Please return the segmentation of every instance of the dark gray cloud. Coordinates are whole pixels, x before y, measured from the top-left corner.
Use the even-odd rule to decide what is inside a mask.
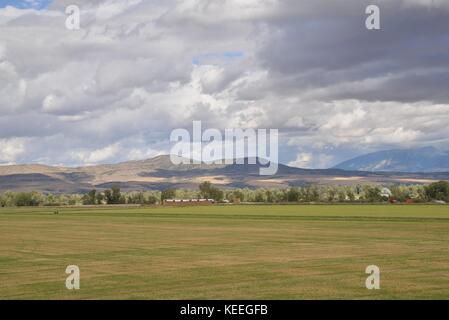
[[[448,35],[449,25],[449,10],[417,6],[407,7],[397,2],[381,2],[381,30],[373,31],[363,28],[365,16],[360,14],[369,2],[363,1],[344,1],[346,10],[340,15],[323,15],[316,6],[307,16],[300,16],[296,19],[279,19],[270,24],[270,34],[264,42],[262,49],[258,52],[263,66],[269,70],[283,88],[299,88],[304,91],[317,88],[324,89],[329,87],[329,94],[323,93],[321,99],[350,99],[411,102],[419,100],[443,102],[448,102],[448,95],[443,88],[449,76],[449,61],[448,57],[449,47]],[[352,83],[354,89],[333,91],[332,86],[341,83]],[[360,82],[372,82],[360,88]],[[299,11],[303,4],[301,0],[297,5]],[[295,6],[292,2],[287,6]],[[283,81],[286,76],[289,81]]]

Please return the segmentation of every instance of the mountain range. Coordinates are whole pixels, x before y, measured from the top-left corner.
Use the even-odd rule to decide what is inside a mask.
[[[433,147],[422,147],[424,148],[404,149],[397,149],[381,151],[376,152],[363,155],[341,163],[332,168],[336,169],[375,172],[449,172],[449,153],[447,152],[441,151]]]
[[[409,173],[393,172],[396,167],[392,165],[399,157],[373,157],[372,164],[390,160],[390,166],[377,167],[362,159],[358,167],[357,158],[341,166],[352,170],[343,170],[339,167],[328,169],[302,169],[279,164],[277,174],[272,176],[263,176],[259,175],[260,164],[248,164],[248,159],[245,159],[245,164],[192,164],[174,165],[167,154],[146,160],[132,161],[115,164],[88,166],[72,168],[68,167],[40,165],[41,164],[0,166],[0,192],[8,191],[37,191],[49,193],[82,193],[94,188],[100,190],[108,188],[114,185],[119,185],[124,191],[139,190],[162,190],[168,188],[197,188],[201,182],[209,181],[223,188],[255,188],[259,187],[276,188],[283,188],[291,186],[301,186],[310,184],[335,185],[349,185],[361,183],[390,184],[404,183],[408,184],[427,183],[439,180],[449,180],[449,169],[445,172],[413,172]],[[373,172],[378,169],[391,168],[390,172]],[[391,151],[384,155],[397,155]],[[415,164],[413,168],[421,168],[419,164]],[[358,168],[365,168],[366,171],[358,171]],[[438,168],[443,169],[441,164]]]

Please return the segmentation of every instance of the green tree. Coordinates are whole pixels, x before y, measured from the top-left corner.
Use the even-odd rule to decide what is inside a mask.
[[[216,187],[212,185],[209,181],[205,181],[199,185],[199,188],[201,197],[209,199],[213,199],[216,201],[222,201],[224,197],[224,195],[223,191]]]
[[[355,200],[355,195],[353,191],[352,191],[349,187],[347,191],[346,191],[348,198],[350,202],[354,202]]]
[[[18,206],[39,206],[42,200],[40,194],[36,192],[20,192],[15,195],[15,205]]]
[[[382,201],[382,197],[380,195],[381,191],[379,187],[367,186],[365,186],[365,191],[364,189],[365,195],[365,200],[369,202],[378,202]]]
[[[255,202],[262,203],[260,202],[264,202],[266,201],[265,197],[265,193],[264,190],[257,190],[255,196]]]
[[[124,203],[126,202],[122,199],[121,194],[120,187],[116,185],[115,185],[111,187],[111,190],[112,204],[117,204]]]
[[[300,196],[300,192],[298,188],[297,187],[293,187],[289,189],[287,193],[287,201],[290,202],[296,202],[298,201]]]
[[[96,204],[96,190],[94,189],[90,191],[82,197],[82,201],[83,205],[92,205]]]
[[[440,181],[438,182],[432,183],[429,185],[425,187],[425,193],[426,197],[430,200],[439,200],[449,202],[449,182],[447,181]]]
[[[176,189],[165,189],[167,190],[163,190],[161,194],[161,201],[163,201],[169,199],[174,199],[176,196]]]
[[[111,204],[113,200],[112,195],[112,194],[111,190],[108,189],[104,191],[104,193],[105,199],[107,204]]]
[[[329,202],[333,202],[335,198],[337,193],[335,189],[334,188],[330,188],[327,193],[327,201]]]
[[[105,190],[104,194],[107,204],[122,204],[126,203],[126,198],[125,196],[121,194],[120,187],[119,187],[116,185],[115,185],[111,187],[111,190]]]
[[[152,205],[157,203],[158,201],[157,197],[151,194],[151,196],[150,194],[146,200],[145,199],[145,204],[149,204]]]
[[[245,201],[245,194],[240,190],[233,190],[230,195],[228,199],[232,202],[235,203],[239,203]]]
[[[347,195],[345,191],[346,190],[340,189],[338,192],[338,201],[340,202],[344,202],[346,201],[346,197]]]
[[[275,199],[272,191],[270,190],[266,190],[266,200],[268,203],[272,203],[275,202]]]
[[[105,198],[105,196],[100,192],[99,191],[96,195],[96,203],[99,205],[103,204],[103,202]]]
[[[306,202],[316,202],[320,200],[320,194],[319,190],[315,187],[312,187],[308,186],[303,188],[300,190],[300,200]]]

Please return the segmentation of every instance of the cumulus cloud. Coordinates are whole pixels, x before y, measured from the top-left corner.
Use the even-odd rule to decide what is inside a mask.
[[[25,143],[24,139],[16,138],[12,138],[8,139],[0,139],[0,162],[13,163],[17,160],[17,158],[25,152]]]
[[[141,159],[168,152],[170,131],[175,128],[191,128],[192,120],[202,120],[205,127],[224,128],[244,127],[280,129],[281,161],[302,167],[326,167],[360,153],[388,148],[431,145],[449,150],[449,140],[446,130],[449,123],[449,69],[447,31],[449,27],[449,7],[444,0],[426,0],[378,1],[381,11],[381,31],[368,31],[365,27],[365,9],[369,1],[351,0],[343,2],[318,0],[189,0],[185,1],[99,0],[60,0],[44,5],[36,0],[23,7],[0,7],[0,162],[36,162],[77,165]],[[81,11],[81,29],[73,32],[65,28],[65,6],[77,4]]]
[[[100,149],[93,150],[93,151],[89,150],[73,151],[71,152],[72,156],[75,160],[81,161],[87,164],[92,164],[101,162],[109,160],[113,160],[113,159],[117,154],[120,150],[118,145],[114,144]]]

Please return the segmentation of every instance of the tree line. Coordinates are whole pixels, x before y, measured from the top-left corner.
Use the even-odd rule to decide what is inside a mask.
[[[369,203],[392,202],[406,202],[423,203],[433,201],[440,201],[449,202],[449,181],[439,181],[426,186],[420,185],[395,185],[387,187],[388,193],[384,187],[372,185],[336,186],[307,186],[278,189],[259,188],[255,189],[244,188],[228,189],[221,189],[209,182],[200,183],[198,190],[182,189],[168,189],[161,191],[144,191],[122,192],[118,185],[102,191],[94,189],[84,194],[45,194],[37,192],[5,192],[0,195],[0,207],[25,206],[53,206],[76,205],[112,205],[119,204],[152,205],[159,204],[168,199],[213,199],[217,202],[244,203]]]

